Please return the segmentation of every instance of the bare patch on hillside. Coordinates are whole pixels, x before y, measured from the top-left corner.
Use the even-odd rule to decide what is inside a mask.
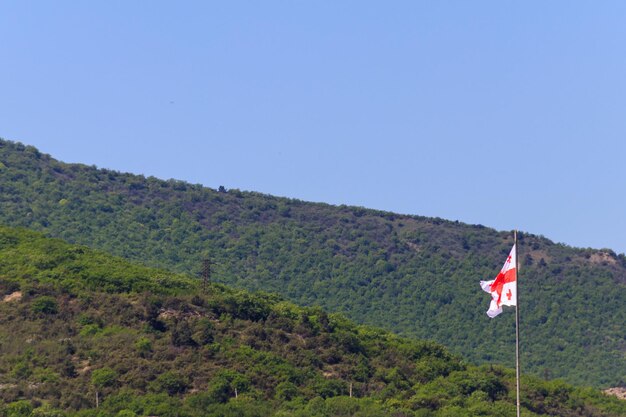
[[[592,263],[599,264],[603,264],[607,263],[613,265],[617,264],[617,261],[614,256],[607,252],[594,252],[589,258],[589,259]]]
[[[416,252],[420,252],[421,250],[420,246],[412,242],[406,241],[407,246],[412,249],[412,250]]]
[[[76,372],[80,375],[84,374],[88,372],[92,369],[92,367],[89,360],[85,359],[81,360],[78,356],[75,355],[71,357],[71,361],[75,364],[76,368]]]
[[[5,302],[17,301],[21,299],[22,297],[22,293],[21,291],[18,291],[14,292],[5,296],[2,301]]]
[[[615,388],[611,388],[604,390],[604,394],[605,393],[609,395],[615,396],[623,400],[626,400],[626,388],[622,387],[613,387]]]
[[[197,311],[183,311],[171,309],[164,309],[159,310],[158,320],[166,320],[174,318],[175,319],[182,319],[186,318],[193,317],[199,318],[205,316],[201,313]]]

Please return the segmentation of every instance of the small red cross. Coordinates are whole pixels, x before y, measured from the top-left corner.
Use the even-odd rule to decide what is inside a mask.
[[[507,294],[506,295],[508,300],[510,301],[512,298],[512,294],[511,289],[509,289]]]

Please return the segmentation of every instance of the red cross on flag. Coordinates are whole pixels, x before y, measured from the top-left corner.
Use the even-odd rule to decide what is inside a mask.
[[[517,292],[516,248],[514,244],[505,263],[500,272],[494,280],[480,282],[481,288],[486,292],[491,294],[492,298],[489,310],[487,311],[487,315],[492,318],[498,316],[502,311],[502,305],[512,306],[516,306],[517,297],[516,290]]]

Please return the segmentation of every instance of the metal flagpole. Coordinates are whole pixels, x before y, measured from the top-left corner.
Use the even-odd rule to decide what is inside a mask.
[[[514,233],[515,258],[516,262],[515,268],[516,268],[515,286],[516,290],[516,356],[516,395],[517,417],[520,417],[520,376],[519,343],[519,292],[518,287],[519,265],[517,253],[518,252],[517,241],[517,230],[515,230]]]

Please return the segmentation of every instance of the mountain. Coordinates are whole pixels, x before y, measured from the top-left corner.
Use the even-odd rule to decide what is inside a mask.
[[[356,325],[342,316],[311,307],[299,307],[276,296],[231,289],[215,283],[203,287],[200,280],[139,265],[82,246],[72,245],[28,230],[0,227],[0,415],[11,417],[115,417],[150,416],[170,417],[275,416],[328,417],[333,416],[406,417],[483,416],[504,417],[515,416],[514,371],[497,366],[472,366],[434,342],[405,339],[379,329]],[[615,417],[626,414],[626,402],[589,388],[576,388],[561,381],[545,381],[529,376],[523,378],[522,412],[524,416]]]
[[[167,181],[76,164],[64,164],[30,146],[0,140],[0,223],[30,228],[70,242],[87,245],[146,265],[191,274],[200,274],[205,257],[213,262],[211,280],[241,288],[278,293],[299,305],[319,305],[330,311],[339,312],[360,323],[383,327],[401,335],[437,341],[474,363],[500,363],[511,367],[514,360],[514,319],[511,309],[492,321],[485,316],[490,297],[481,291],[477,281],[495,276],[512,246],[512,234],[477,225],[468,225],[436,218],[400,215],[357,207],[333,206],[220,188],[216,190],[175,180]],[[519,242],[522,371],[548,378],[563,378],[572,383],[605,387],[626,385],[626,339],[623,331],[626,320],[626,257],[608,250],[578,249],[554,243],[544,237],[521,233]]]

